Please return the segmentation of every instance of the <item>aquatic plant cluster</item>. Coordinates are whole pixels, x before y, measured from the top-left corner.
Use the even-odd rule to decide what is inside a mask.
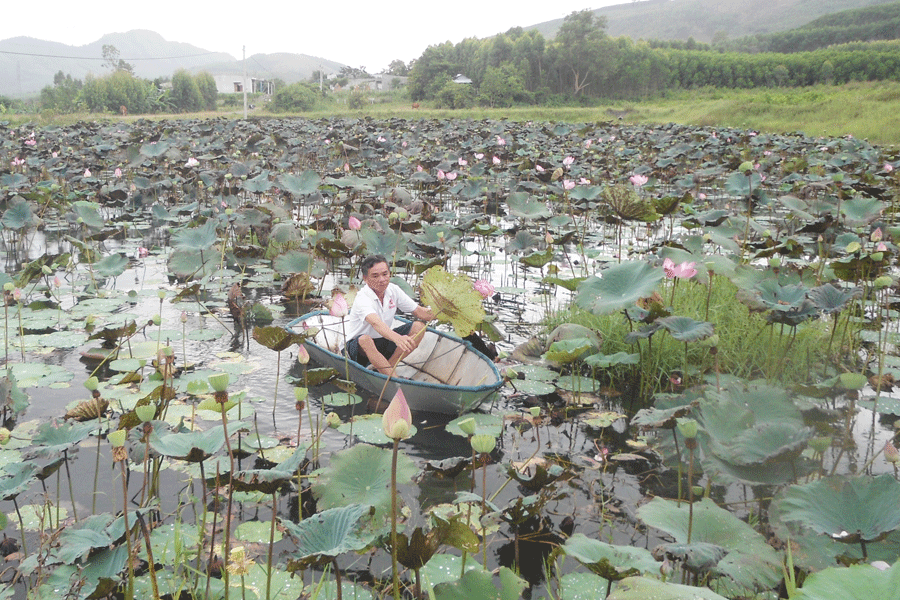
[[[65,127],[0,127],[4,311],[0,488],[4,590],[0,597],[260,598],[412,596],[442,598],[777,598],[891,597],[898,572],[900,501],[894,426],[900,405],[892,392],[896,372],[897,152],[851,138],[812,138],[717,128],[449,120],[277,119],[246,121],[211,120],[86,123]],[[288,321],[339,292],[352,296],[356,263],[369,252],[387,255],[399,283],[415,294],[421,275],[436,266],[469,277],[490,315],[476,326],[501,349],[508,386],[490,410],[444,422],[413,413],[398,396],[384,416],[361,415],[361,398],[339,372],[309,365],[302,334],[283,329]],[[256,360],[276,363],[271,386],[254,374]],[[293,387],[293,405],[277,404],[281,380]],[[420,448],[437,441],[444,455],[422,459]],[[283,353],[297,359],[281,374]],[[546,322],[554,329],[524,340]]]

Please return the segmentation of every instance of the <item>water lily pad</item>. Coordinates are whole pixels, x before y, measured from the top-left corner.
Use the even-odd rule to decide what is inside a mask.
[[[363,398],[359,395],[346,392],[336,392],[322,396],[321,400],[324,405],[334,407],[350,406],[359,404],[363,402]]]
[[[471,413],[459,417],[448,423],[445,428],[447,432],[464,437],[468,436],[459,427],[459,422],[472,418],[475,424],[475,431],[474,435],[481,435],[485,434],[497,437],[501,436],[504,419],[502,415],[475,413]]]
[[[361,441],[367,443],[377,445],[385,445],[393,443],[385,434],[382,422],[382,415],[373,414],[353,417],[352,422],[347,422],[343,423],[338,427],[338,431],[347,435],[351,434]],[[409,437],[416,435],[418,429],[414,426],[410,427]]]
[[[69,382],[74,377],[74,373],[62,367],[55,365],[43,363],[13,363],[9,365],[9,369],[15,377],[19,387],[48,387],[53,384]]]
[[[664,276],[663,269],[652,267],[649,263],[642,261],[628,261],[603,269],[599,276],[591,276],[579,286],[574,300],[578,306],[598,316],[611,313],[629,307],[642,298],[650,296]]]

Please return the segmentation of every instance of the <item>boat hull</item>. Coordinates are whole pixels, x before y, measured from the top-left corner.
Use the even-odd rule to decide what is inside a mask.
[[[312,360],[321,365],[349,375],[349,379],[359,387],[387,402],[401,389],[411,410],[453,414],[460,414],[473,410],[494,394],[502,384],[502,377],[492,361],[466,341],[430,327],[426,331],[416,350],[402,361],[391,378],[346,359],[340,352],[343,346],[343,321],[321,310],[301,316],[290,322],[286,328],[298,333],[308,328],[318,327],[317,335],[303,343]],[[398,318],[393,325],[395,327],[406,320]]]

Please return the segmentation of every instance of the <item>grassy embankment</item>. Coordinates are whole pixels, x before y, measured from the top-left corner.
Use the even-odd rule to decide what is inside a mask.
[[[274,114],[261,107],[249,111],[253,117],[296,116],[312,118],[344,117],[401,118],[453,118],[529,120],[575,122],[618,121],[618,114],[624,114],[622,122],[651,124],[674,123],[705,126],[726,126],[775,133],[801,132],[810,136],[854,136],[884,146],[900,143],[900,113],[896,110],[900,96],[900,82],[857,82],[841,86],[819,86],[808,88],[772,88],[745,90],[700,89],[674,93],[665,98],[634,102],[618,102],[592,107],[559,107],[527,106],[508,108],[476,108],[465,110],[434,109],[426,102],[418,109],[412,109],[411,103],[396,93],[384,96],[398,99],[376,102],[359,111],[350,110],[340,101],[323,102],[316,110],[294,115]],[[221,108],[219,112],[175,115],[105,116],[93,114],[57,115],[49,123],[38,115],[6,115],[13,125],[31,122],[42,125],[71,123],[81,120],[115,119],[206,118],[217,116],[241,117],[242,109]]]

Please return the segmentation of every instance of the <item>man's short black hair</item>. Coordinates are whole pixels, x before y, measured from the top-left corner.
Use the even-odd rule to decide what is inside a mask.
[[[360,268],[363,278],[367,277],[368,273],[372,267],[382,262],[388,264],[388,262],[385,256],[378,254],[373,254],[375,255],[370,255],[364,258],[360,264]]]

